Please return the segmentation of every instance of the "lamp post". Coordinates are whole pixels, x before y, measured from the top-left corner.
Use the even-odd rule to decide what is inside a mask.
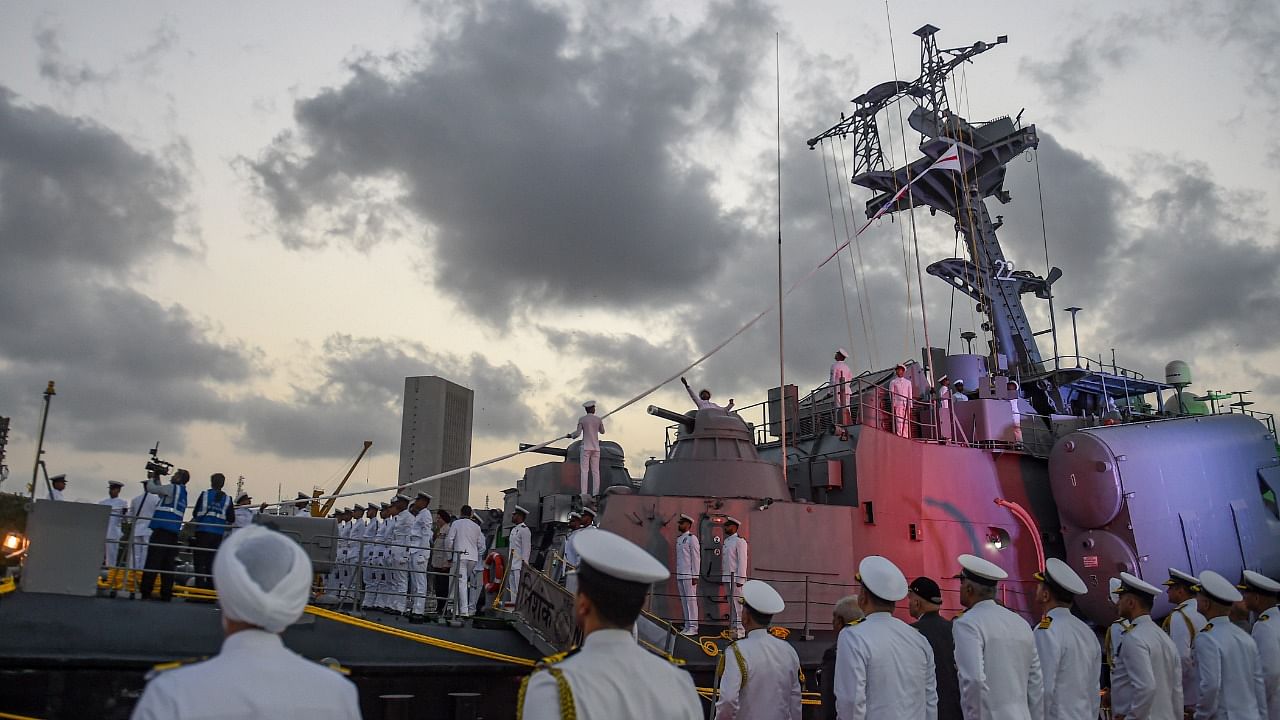
[[[1080,307],[1073,306],[1064,309],[1071,314],[1074,347],[1074,351],[1076,358],[1076,367],[1080,368],[1080,359],[1076,317],[1077,313],[1083,309]]]

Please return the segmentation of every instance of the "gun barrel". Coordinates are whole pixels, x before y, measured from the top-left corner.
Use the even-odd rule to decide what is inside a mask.
[[[687,430],[692,431],[694,427],[694,418],[687,415],[680,414],[670,410],[653,405],[647,406],[647,412],[652,415],[658,417],[674,422],[682,424]]]
[[[567,457],[567,451],[564,449],[552,447],[543,447],[532,451],[532,452],[560,457]],[[520,451],[524,451],[529,450],[535,446],[527,443],[522,443],[518,445]]]

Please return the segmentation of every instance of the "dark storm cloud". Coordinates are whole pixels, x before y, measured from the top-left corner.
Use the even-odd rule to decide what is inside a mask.
[[[214,330],[179,306],[163,306],[129,285],[144,280],[148,261],[190,253],[174,239],[186,188],[182,176],[162,161],[136,149],[113,132],[91,122],[62,115],[48,108],[23,105],[14,93],[0,87],[0,241],[7,257],[0,271],[0,357],[10,381],[0,384],[0,405],[16,414],[15,432],[33,433],[39,394],[49,378],[59,381],[57,428],[51,438],[84,450],[140,450],[160,438],[170,449],[181,443],[181,429],[189,421],[226,419],[230,409],[216,386],[246,379],[251,359],[244,349],[218,341]]]
[[[656,342],[631,334],[613,334],[584,331],[570,331],[542,328],[543,333],[548,343],[560,353],[592,359],[579,384],[560,378],[559,385],[584,397],[590,395],[598,399],[606,397],[619,401],[626,401],[639,390],[661,379],[692,359],[694,353],[686,337],[678,337],[670,342]]]
[[[247,164],[290,245],[325,244],[351,232],[349,203],[384,229],[397,227],[396,210],[404,208],[424,227],[432,282],[479,316],[496,323],[506,322],[514,309],[581,304],[632,307],[670,302],[666,295],[718,276],[721,255],[742,240],[743,224],[712,198],[713,174],[684,152],[708,124],[716,132],[732,127],[758,67],[756,57],[774,23],[770,11],[752,0],[715,5],[699,25],[687,29],[672,21],[643,22],[639,28],[573,22],[563,11],[524,0],[503,0],[465,11],[419,62],[357,63],[348,82],[295,104],[296,133],[282,137]],[[376,242],[376,233],[361,232],[357,242]]]
[[[508,438],[539,430],[542,421],[525,399],[534,382],[512,362],[496,363],[479,354],[461,356],[433,350],[416,342],[334,335],[325,340],[319,358],[320,381],[303,386],[295,384],[291,398],[281,401],[257,398],[244,401],[238,410],[245,441],[250,448],[287,457],[340,457],[349,455],[359,442],[368,438],[384,450],[398,448],[405,376],[437,375],[475,390],[473,430],[477,437]]]

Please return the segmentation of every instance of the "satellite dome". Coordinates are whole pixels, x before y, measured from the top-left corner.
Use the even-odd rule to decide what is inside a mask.
[[[1179,360],[1173,360],[1166,364],[1165,369],[1165,382],[1172,385],[1189,385],[1193,382],[1190,367],[1186,362]]]

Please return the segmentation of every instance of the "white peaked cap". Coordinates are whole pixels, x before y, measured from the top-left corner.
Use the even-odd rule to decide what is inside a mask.
[[[766,615],[775,615],[783,610],[785,606],[784,600],[776,590],[765,582],[758,580],[748,580],[743,586],[741,592],[742,602],[759,613]]]
[[[302,615],[310,595],[313,569],[310,560],[299,544],[284,535],[258,525],[250,525],[231,534],[221,546],[214,559],[213,574],[218,593],[218,602],[227,618],[254,625],[272,633],[280,633]]]
[[[899,363],[895,365],[895,370],[899,368],[905,369],[906,367],[903,363]]]
[[[1171,567],[1168,570],[1169,580],[1165,581],[1164,586],[1170,586],[1178,583],[1182,583],[1194,588],[1199,585],[1199,579],[1192,575]]]
[[[846,357],[850,357],[848,352],[845,348],[841,347],[837,348],[836,352]]]
[[[1122,572],[1119,574],[1120,586],[1116,591],[1117,595],[1127,592],[1135,592],[1148,595],[1153,599],[1162,592],[1158,588],[1127,572]]]
[[[1045,582],[1049,582],[1075,595],[1082,595],[1088,592],[1087,586],[1079,576],[1068,564],[1057,558],[1047,558],[1044,572],[1034,574],[1036,579]]]
[[[868,591],[876,597],[889,602],[897,602],[906,597],[908,592],[908,586],[905,576],[895,564],[883,556],[872,555],[864,558],[859,565],[857,578]]]
[[[572,519],[573,518],[581,518],[582,516],[583,515],[579,512],[575,511],[571,511],[568,517]]]
[[[961,554],[957,559],[963,570],[963,577],[987,584],[992,585],[1008,577],[1008,573],[997,565],[982,558],[969,554]]]
[[[515,505],[513,508],[513,512],[518,512],[527,515],[529,514],[529,511],[523,507],[519,505]]]
[[[109,487],[124,487],[124,483],[121,481],[115,480],[111,480],[107,483]]]
[[[944,374],[940,376],[937,380],[937,382],[941,383],[942,382],[950,379],[948,374]]]
[[[589,408],[595,407],[597,404],[595,400],[587,400],[583,404],[584,409]]]
[[[1119,596],[1118,591],[1122,585],[1122,581],[1117,576],[1109,579],[1108,585],[1109,587],[1108,595],[1110,600],[1113,605],[1119,603]]]
[[[667,579],[671,575],[665,566],[650,554],[625,538],[606,530],[598,529],[593,532],[583,533],[575,537],[574,546],[582,562],[599,572],[619,580],[648,584]]]
[[[1205,570],[1200,577],[1200,583],[1201,593],[1206,595],[1221,603],[1230,604],[1237,602],[1244,598],[1235,585],[1218,573],[1211,570]]]
[[[733,524],[741,526],[741,524],[739,520],[732,516],[727,516],[724,521],[724,525]]]
[[[235,501],[238,502],[245,499],[252,499],[250,495],[247,491],[242,491],[236,495]]]
[[[678,520],[685,520],[691,523],[693,522],[693,518],[689,515],[684,513],[680,513]]]
[[[1242,574],[1242,583],[1238,588],[1242,590],[1256,590],[1265,593],[1276,594],[1280,594],[1280,583],[1267,576],[1251,570],[1244,570]]]
[[[596,517],[596,511],[588,507],[584,507],[582,511],[582,515],[585,516],[589,515],[592,517]]]

